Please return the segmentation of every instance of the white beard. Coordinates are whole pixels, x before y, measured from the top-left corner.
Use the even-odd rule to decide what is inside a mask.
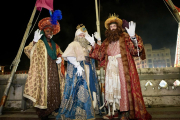
[[[74,39],[74,41],[75,41],[79,42],[82,47],[87,48],[87,47],[89,44],[89,42],[83,37],[76,36]]]

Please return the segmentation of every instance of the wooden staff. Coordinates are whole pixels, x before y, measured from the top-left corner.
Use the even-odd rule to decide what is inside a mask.
[[[99,34],[100,36],[100,25],[99,18],[99,14],[100,10],[99,12],[98,9],[97,0],[95,0],[96,12],[96,19],[97,31]]]
[[[178,29],[177,40],[176,47],[175,56],[174,67],[180,67],[180,53],[179,55],[180,51],[180,47],[179,49],[180,43],[180,36],[179,38],[180,30],[180,14],[176,8],[175,7],[172,1],[170,0],[168,0],[168,4],[171,8],[173,12],[173,13],[175,16],[177,20],[178,24]]]
[[[35,6],[30,19],[28,24],[24,35],[20,46],[17,54],[12,64],[13,66],[10,76],[8,80],[7,86],[6,86],[3,97],[1,98],[0,107],[0,115],[2,115],[2,111],[3,107],[5,104],[7,97],[12,81],[12,80],[17,69],[18,65],[19,64],[23,49],[24,49],[24,46],[26,42],[29,32],[30,29],[32,25],[32,22],[34,18],[36,11],[36,6]]]
[[[100,73],[101,87],[102,103],[104,104],[105,103],[104,99],[105,93],[104,89],[105,85],[104,87],[105,84],[104,83],[105,80],[104,71],[103,67],[100,67]],[[98,9],[97,0],[95,0],[96,14],[96,19],[97,31],[99,34],[101,39],[100,26],[100,21],[99,18],[100,20],[99,14],[100,10],[99,12]],[[106,110],[104,107],[102,112],[105,112],[106,114]],[[99,108],[102,109],[102,107]],[[100,7],[100,4],[99,5]]]
[[[169,5],[171,8],[178,21],[179,23],[180,21],[180,16],[178,11],[175,7],[171,0],[168,0]]]

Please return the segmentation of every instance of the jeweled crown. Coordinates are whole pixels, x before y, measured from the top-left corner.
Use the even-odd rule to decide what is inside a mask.
[[[82,32],[86,32],[87,30],[83,24],[81,24],[77,26],[76,29],[80,29]]]
[[[116,17],[117,18],[120,16],[115,14],[115,13],[113,14],[109,14],[109,17],[108,18]]]

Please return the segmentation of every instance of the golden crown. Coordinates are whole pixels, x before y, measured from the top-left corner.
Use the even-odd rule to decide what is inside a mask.
[[[111,23],[115,23],[113,22],[117,23],[117,25],[121,27],[122,25],[122,21],[119,17],[118,19],[119,15],[116,15],[115,13],[111,15],[110,13],[109,17],[105,22],[105,28],[108,29],[109,28],[109,24]]]
[[[118,19],[119,15],[116,15],[115,13],[111,15],[110,13],[108,18],[117,17]]]
[[[77,26],[76,29],[80,29],[82,32],[86,32],[87,30],[83,24],[81,24]]]

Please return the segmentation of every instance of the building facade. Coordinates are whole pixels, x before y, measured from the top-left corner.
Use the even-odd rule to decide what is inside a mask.
[[[168,48],[163,48],[154,50],[152,49],[152,45],[150,44],[144,44],[145,51],[146,55],[146,59],[144,60],[142,60],[138,57],[136,57],[134,58],[135,62],[137,68],[157,68],[168,67],[172,67],[171,60],[170,49]]]

